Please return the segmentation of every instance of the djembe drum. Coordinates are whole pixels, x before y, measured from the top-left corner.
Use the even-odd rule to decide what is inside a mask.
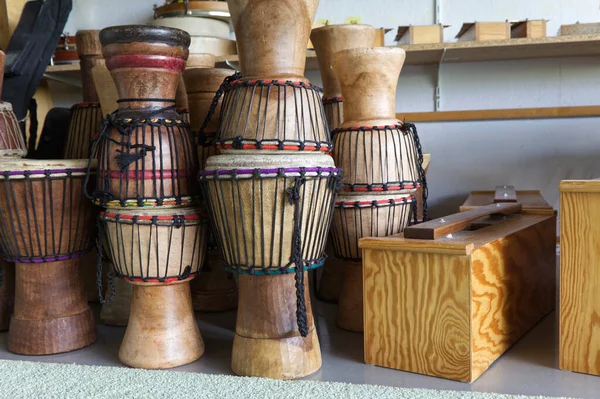
[[[416,202],[414,195],[417,189],[423,185],[422,153],[415,126],[398,121],[395,114],[396,90],[398,78],[405,59],[405,50],[380,47],[344,50],[334,54],[333,59],[334,72],[340,84],[344,100],[344,122],[333,132],[334,148],[333,157],[336,163],[344,172],[344,191],[338,196],[332,229],[335,256],[348,262],[340,295],[337,317],[337,325],[345,330],[363,332],[361,252],[357,243],[361,237],[384,236],[399,233],[412,221],[416,220]]]
[[[224,80],[232,74],[231,69],[205,68],[191,65],[188,59],[188,67],[183,74],[190,109],[191,129],[196,138],[198,145],[199,167],[204,168],[207,158],[217,153],[214,144],[218,122],[218,117],[210,118],[205,126],[203,126],[216,94]],[[191,282],[193,304],[196,311],[222,311],[236,309],[238,300],[237,283],[232,273],[224,271],[222,265],[222,257],[214,239],[209,242],[206,261],[200,276]],[[220,115],[221,101],[218,101],[213,110],[215,116]],[[197,135],[202,126],[203,136]]]
[[[189,282],[202,267],[207,241],[208,220],[204,212],[191,205],[197,198],[195,176],[197,172],[197,155],[189,127],[175,110],[175,94],[188,54],[189,34],[176,29],[133,25],[104,28],[100,33],[103,55],[119,92],[119,109],[106,119],[103,130],[94,143],[98,150],[99,167],[98,188],[92,195],[96,202],[109,208],[99,216],[99,239],[113,263],[115,274],[133,284],[130,316],[125,336],[119,352],[120,361],[129,366],[147,368],[165,368],[178,366],[198,359],[204,351],[204,345],[193,314]]]
[[[0,159],[0,252],[6,261],[15,262],[15,300],[8,338],[8,348],[11,352],[30,355],[54,354],[79,349],[95,341],[95,327],[94,318],[85,296],[81,279],[78,258],[91,248],[93,243],[93,222],[96,212],[92,204],[83,197],[87,160],[42,161],[38,160],[16,160]],[[93,164],[90,173],[95,173]]]
[[[0,101],[0,158],[9,157],[24,157],[27,153],[27,148],[25,144],[24,137],[21,131],[18,121],[10,103],[6,102]],[[4,71],[5,57],[5,53],[0,50],[0,70]],[[2,92],[3,80],[3,73],[0,77],[0,93]]]
[[[204,351],[204,344],[194,316],[191,300],[189,281],[196,276],[202,266],[207,240],[208,218],[200,209],[193,207],[166,208],[155,207],[140,210],[111,208],[99,215],[100,232],[104,237],[109,257],[113,260],[116,276],[124,279],[133,285],[130,316],[126,332],[119,351],[119,360],[127,366],[153,369],[174,367],[192,362],[201,357]]]

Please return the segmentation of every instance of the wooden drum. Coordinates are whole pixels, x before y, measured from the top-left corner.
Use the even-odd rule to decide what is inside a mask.
[[[329,25],[312,30],[310,37],[316,53],[319,64],[319,68],[322,79],[324,91],[323,96],[323,103],[329,128],[332,131],[339,127],[344,120],[342,92],[341,88],[333,67],[333,55],[338,52],[346,49],[359,48],[368,48],[373,46],[375,35],[375,31],[373,27],[369,25],[351,24],[342,24],[340,25]]]
[[[14,160],[0,159],[0,251],[5,261],[15,262],[15,305],[8,338],[8,349],[15,353],[32,355],[51,354],[71,351],[88,345],[95,341],[95,329],[94,318],[86,300],[77,259],[93,246],[93,225],[96,212],[92,204],[83,197],[83,189],[87,160],[42,161],[34,160]],[[91,173],[96,173],[92,164]]]
[[[223,0],[186,0],[182,1],[173,1],[167,2],[162,6],[155,6],[154,11],[155,13],[154,18],[182,17],[185,16],[219,18],[226,20],[230,18],[229,8],[227,2]]]
[[[107,126],[94,143],[98,153],[98,175],[96,191],[93,195],[97,204],[104,206],[176,206],[188,204],[197,196],[195,177],[197,170],[197,155],[189,128],[175,109],[175,94],[188,54],[189,34],[176,29],[141,25],[104,28],[99,34],[107,67],[111,72],[119,93],[119,109],[109,116]]]
[[[99,214],[100,233],[106,243],[107,256],[113,260],[116,276],[124,279],[133,285],[130,317],[125,336],[119,352],[119,359],[127,366],[154,369],[175,367],[197,360],[204,353],[204,344],[195,319],[191,301],[189,281],[199,273],[204,261],[205,247],[207,243],[208,219],[202,210],[194,207],[166,208],[153,207],[138,210],[113,208]]]
[[[233,370],[236,374],[291,379],[310,374],[320,368],[321,360],[308,294],[306,270],[322,265],[339,174],[330,156],[303,152],[291,155],[221,155],[210,157],[200,175],[203,191],[211,209],[211,219],[226,269],[240,274],[238,314],[232,361]]]

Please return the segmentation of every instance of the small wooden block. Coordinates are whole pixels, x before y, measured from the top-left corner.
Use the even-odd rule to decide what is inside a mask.
[[[448,25],[429,25],[415,26],[411,25],[409,26],[399,26],[395,40],[398,45],[417,44],[422,44],[441,43],[444,41],[443,34],[443,29]]]
[[[494,197],[494,203],[517,202],[517,194],[514,186],[497,186]]]
[[[600,22],[598,23],[581,23],[561,25],[561,30],[560,36],[573,35],[581,35],[600,34]]]
[[[365,363],[454,380],[469,382],[476,380],[495,360],[555,307],[556,253],[556,215],[515,214],[492,222],[487,226],[474,230],[465,230],[437,240],[419,240],[407,239],[401,236],[361,239],[359,244],[363,251],[364,307],[364,343]],[[595,296],[595,304],[600,304],[600,297]],[[595,290],[600,293],[600,282]]]
[[[464,23],[460,31],[456,37],[459,41],[478,41],[501,40],[506,40],[510,39],[510,29],[511,25],[509,21],[503,22],[484,22]]]
[[[514,23],[511,28],[511,38],[541,38],[547,36],[546,20],[527,20]]]
[[[596,180],[580,181],[561,181],[560,186],[561,242],[560,275],[559,346],[559,365],[561,369],[582,373],[600,375],[600,284],[600,253],[597,246],[600,241],[600,181]]]

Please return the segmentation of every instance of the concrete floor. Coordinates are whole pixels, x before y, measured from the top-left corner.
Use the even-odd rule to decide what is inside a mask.
[[[362,334],[352,333],[341,330],[335,326],[335,312],[336,306],[312,300],[322,351],[323,365],[321,369],[305,379],[391,386],[448,390],[492,392],[496,393],[594,398],[600,398],[600,377],[558,370],[557,320],[555,314],[548,316],[499,359],[475,382],[471,384],[457,382],[363,364]],[[213,313],[198,313],[199,324],[206,346],[204,357],[195,362],[172,370],[207,373],[232,374],[230,367],[232,342],[235,323],[235,312]],[[0,333],[0,358],[5,359],[112,366],[122,366],[118,360],[118,351],[125,329],[98,324],[98,337],[96,342],[89,347],[69,353],[50,356],[22,356],[9,353],[6,349],[7,333]],[[99,305],[94,305],[95,312],[99,314]]]

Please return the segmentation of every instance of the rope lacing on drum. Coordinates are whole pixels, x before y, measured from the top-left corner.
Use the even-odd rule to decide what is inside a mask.
[[[97,224],[98,232],[96,240],[97,258],[97,279],[96,283],[97,287],[99,302],[102,304],[109,304],[114,298],[116,290],[113,279],[115,275],[114,271],[109,272],[107,275],[107,283],[110,288],[110,293],[108,298],[105,300],[104,296],[102,278],[103,256],[103,248],[102,244],[104,236],[104,231],[102,225],[98,219]]]
[[[411,133],[414,139],[415,145],[417,150],[418,160],[418,171],[422,186],[422,193],[423,215],[423,221],[429,220],[428,215],[427,198],[428,200],[428,189],[425,171],[423,167],[423,155],[422,148],[416,126],[412,123],[403,123],[401,130]],[[416,201],[414,205],[415,209],[413,218],[415,225],[417,222]]]
[[[287,190],[288,198],[289,203],[294,206],[294,225],[293,230],[291,262],[295,265],[295,282],[297,305],[296,313],[298,328],[302,337],[308,336],[308,324],[306,310],[304,279],[304,267],[302,257],[301,217],[300,212],[300,189],[306,181],[305,172],[305,168],[301,167],[301,176],[294,178],[294,185]]]
[[[234,74],[225,78],[221,84],[214,97],[204,121],[199,130],[197,135],[198,139],[198,144],[206,146],[213,143],[208,143],[208,139],[205,130],[210,122],[213,115],[217,107],[219,101],[225,91],[225,88],[230,85],[232,81],[235,81],[241,78],[241,72],[235,72]]]

